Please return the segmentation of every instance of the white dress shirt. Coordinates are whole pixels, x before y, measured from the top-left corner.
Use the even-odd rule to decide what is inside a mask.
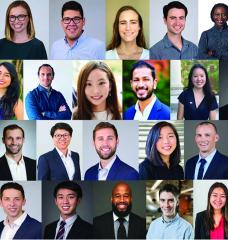
[[[113,212],[114,229],[115,235],[115,239],[117,239],[117,235],[119,226],[120,226],[120,222],[118,221],[119,217]],[[125,221],[124,224],[123,222],[126,232],[126,236],[128,236],[129,220],[129,215],[128,215],[124,217]]]
[[[98,180],[106,180],[109,172],[116,158],[116,155],[115,155],[111,158],[110,162],[103,168],[101,165],[101,162],[99,162],[98,173]]]

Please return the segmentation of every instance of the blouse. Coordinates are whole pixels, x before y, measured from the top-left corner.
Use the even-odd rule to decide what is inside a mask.
[[[120,58],[117,52],[116,48],[111,50],[106,51],[106,59],[113,59],[111,60],[116,59],[120,59]],[[141,55],[139,59],[141,60],[145,59],[149,59],[149,51],[148,49],[144,49],[144,47]]]

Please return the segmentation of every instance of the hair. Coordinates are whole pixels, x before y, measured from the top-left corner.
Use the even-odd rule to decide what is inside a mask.
[[[176,138],[176,147],[170,157],[170,165],[173,166],[178,165],[180,161],[181,152],[180,149],[180,143],[178,134],[174,126],[170,123],[165,121],[161,121],[161,122],[156,123],[151,129],[147,137],[146,148],[146,155],[149,161],[155,166],[163,166],[164,164],[160,155],[160,154],[157,149],[156,145],[159,139],[161,129],[164,127],[170,127],[173,131]]]
[[[107,49],[108,50],[114,49],[115,48],[119,46],[121,42],[121,38],[119,32],[119,18],[121,13],[125,11],[131,10],[135,12],[138,16],[138,18],[140,29],[137,37],[136,38],[136,44],[140,47],[147,48],[145,39],[143,31],[143,21],[141,16],[137,10],[134,7],[130,6],[122,6],[117,12],[114,23],[113,24],[113,35],[110,43],[108,44]]]
[[[130,75],[131,79],[133,79],[133,74],[134,70],[138,68],[142,68],[145,67],[150,69],[151,70],[151,74],[154,80],[156,77],[156,72],[154,67],[151,63],[141,60],[139,61],[138,61],[132,65],[132,70],[131,68]]]
[[[15,114],[14,112],[14,108],[18,101],[20,94],[20,88],[18,76],[17,72],[14,65],[12,63],[6,62],[2,62],[1,61],[0,66],[4,66],[9,72],[11,80],[11,82],[9,86],[7,88],[6,92],[2,98],[0,100],[0,107],[2,112],[3,118],[3,119],[7,120],[12,119]]]
[[[53,77],[54,77],[55,74],[54,69],[51,65],[47,64],[42,64],[38,69],[38,73],[37,71],[38,76],[39,76],[41,68],[43,67],[47,67],[51,68]]]
[[[214,129],[216,133],[218,133],[216,125],[213,123],[208,121],[204,121],[199,123],[196,125],[196,128],[203,125],[211,125]]]
[[[220,7],[225,9],[227,16],[228,14],[228,6],[226,4],[222,3],[218,3],[214,5],[210,13],[211,20],[214,22],[214,18],[213,17],[215,9]]]
[[[178,1],[173,1],[163,7],[163,16],[166,20],[168,15],[169,10],[175,8],[179,9],[183,9],[185,12],[185,17],[187,17],[188,11],[187,7],[182,3]]]
[[[6,132],[9,130],[13,130],[20,129],[22,133],[24,139],[25,134],[24,133],[23,127],[22,129],[20,126],[19,126],[15,124],[13,124],[6,126],[3,130],[3,138],[4,140],[6,136]]]
[[[171,184],[165,184],[164,187],[163,185],[159,191],[159,198],[162,192],[168,192],[172,193],[175,197],[177,199],[179,198],[180,192],[177,188],[177,187]]]
[[[222,214],[224,218],[225,226],[224,225],[225,229],[226,237],[228,234],[228,190],[225,184],[224,184],[220,182],[215,182],[210,188],[208,193],[207,208],[205,216],[205,223],[206,229],[209,235],[210,231],[210,230],[214,230],[214,219],[213,214],[214,216],[214,210],[210,203],[210,198],[212,193],[215,188],[222,188],[224,192],[226,197],[226,201],[225,205],[222,209]]]
[[[29,20],[27,27],[27,33],[29,38],[32,39],[35,37],[35,30],[34,26],[33,19],[30,7],[29,6],[26,1],[20,0],[16,0],[18,1],[13,1],[8,7],[6,12],[5,29],[5,36],[8,40],[12,41],[14,36],[14,30],[10,27],[9,18],[10,12],[12,8],[18,7],[20,6],[24,8],[27,12],[27,13]]]
[[[55,189],[54,187],[54,191],[53,194],[55,199],[57,196],[58,191],[61,189],[66,189],[74,191],[77,195],[77,198],[82,198],[82,190],[79,184],[76,183],[72,181],[63,181],[56,185]]]
[[[73,119],[85,120],[89,120],[93,118],[93,112],[91,103],[89,101],[86,96],[85,91],[86,86],[89,74],[93,71],[93,70],[98,69],[106,73],[110,84],[111,89],[109,94],[106,100],[107,110],[107,112],[112,114],[112,118],[113,120],[117,120],[121,119],[121,116],[119,110],[119,106],[117,93],[117,89],[114,75],[109,67],[106,63],[102,62],[91,61],[86,64],[81,70],[79,74],[77,85],[77,99],[78,103],[77,110],[73,115]]]
[[[116,139],[118,139],[118,133],[116,127],[112,124],[108,122],[102,122],[98,123],[95,127],[93,131],[93,140],[95,140],[96,131],[100,130],[101,129],[109,128],[113,130],[114,132],[114,136],[115,134]]]
[[[62,7],[62,12],[61,10],[62,17],[63,19],[64,12],[68,10],[72,10],[79,11],[82,18],[84,18],[83,9],[80,3],[79,3],[75,1],[69,1],[65,3],[64,4]]]
[[[2,200],[4,190],[10,189],[14,189],[20,191],[24,200],[25,196],[24,190],[22,186],[22,185],[19,184],[15,182],[10,182],[3,184],[1,187],[0,192],[0,196]]]
[[[50,134],[53,139],[55,132],[55,131],[59,129],[63,129],[67,131],[67,133],[68,131],[71,137],[73,132],[73,131],[72,127],[68,124],[63,122],[58,122],[60,123],[56,123],[51,129]]]
[[[129,189],[130,196],[132,196],[132,191],[130,185],[128,183],[120,181],[121,182],[117,182],[112,189],[112,197],[114,193],[114,190],[120,185],[124,185],[128,187]]]

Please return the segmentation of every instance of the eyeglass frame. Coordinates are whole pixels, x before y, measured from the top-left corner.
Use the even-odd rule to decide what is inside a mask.
[[[63,133],[65,134],[55,134],[54,137],[60,140],[62,138],[66,139],[71,137],[72,136],[68,133]]]
[[[27,14],[22,14],[18,15],[17,16],[15,15],[9,15],[9,22],[15,22],[16,20],[16,19],[20,22],[24,21],[28,15],[29,14],[25,15]],[[23,20],[20,20],[19,17],[23,17]],[[13,16],[14,20],[12,21],[10,20]]]
[[[65,24],[70,24],[72,20],[74,24],[79,24],[83,18],[81,17],[76,17],[78,16],[71,18],[70,17],[66,17],[62,18],[62,22]],[[66,19],[69,19],[69,22],[68,23],[64,22]],[[75,18],[77,21],[76,23],[74,20]]]

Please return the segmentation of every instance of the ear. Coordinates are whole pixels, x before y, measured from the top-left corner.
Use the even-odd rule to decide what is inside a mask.
[[[85,18],[82,19],[83,26],[85,26]]]
[[[163,18],[164,24],[167,25],[167,21],[166,18]]]
[[[119,138],[117,138],[117,146],[119,143]]]
[[[154,85],[153,89],[154,87],[154,91],[155,90],[157,86],[157,79],[156,77],[153,81]]]
[[[23,202],[23,207],[26,203],[26,199],[24,199]]]
[[[220,138],[220,137],[217,133],[215,137],[215,142],[218,142]]]

